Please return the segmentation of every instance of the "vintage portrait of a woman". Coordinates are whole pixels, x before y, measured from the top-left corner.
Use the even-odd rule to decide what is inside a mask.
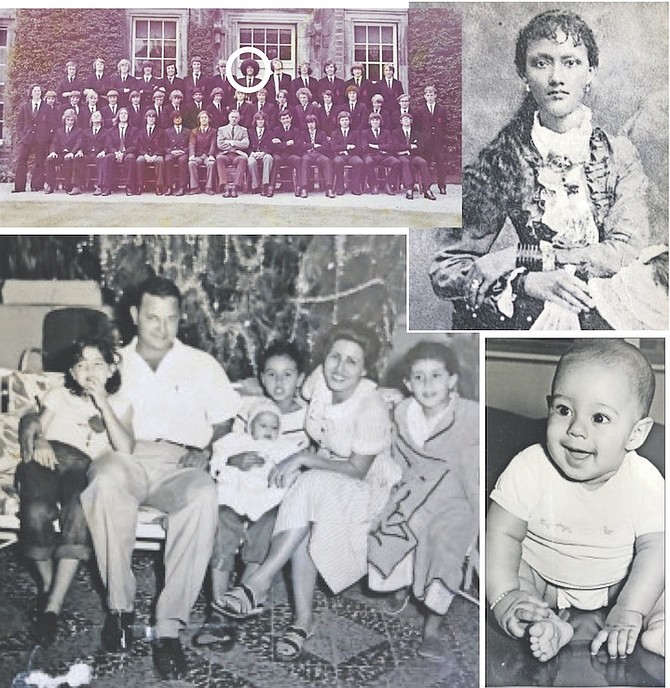
[[[667,58],[661,50],[660,59],[645,75],[645,85],[625,79],[634,73],[629,63],[658,36],[667,35],[667,7],[648,4],[565,5],[550,9],[534,3],[464,8],[464,46],[471,26],[469,50],[464,56],[464,85],[478,73],[481,90],[465,89],[463,228],[445,232],[429,270],[434,293],[452,303],[454,329],[664,329],[667,325],[667,157],[664,169],[657,163],[667,149]],[[495,45],[482,28],[488,23],[499,42],[505,35],[514,47]],[[504,55],[513,60],[516,82],[505,80]],[[606,58],[605,81],[600,81],[600,70]]]

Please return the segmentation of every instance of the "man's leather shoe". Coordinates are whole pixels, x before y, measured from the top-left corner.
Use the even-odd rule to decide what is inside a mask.
[[[442,186],[438,186],[439,192],[442,195],[446,195],[446,186],[444,185],[440,185]]]
[[[126,652],[131,650],[133,639],[132,623],[134,616],[133,612],[128,612],[110,611],[107,614],[101,635],[101,639],[104,647],[107,651],[114,652]]]
[[[162,188],[158,187],[157,187],[155,191],[155,194],[158,196],[162,196],[163,194],[164,193]]]
[[[385,187],[385,193],[391,196],[395,196],[395,192],[390,184],[386,184]]]
[[[11,193],[21,193],[25,192],[25,189],[13,189],[12,188]]]
[[[326,192],[326,197],[329,198],[335,198],[335,194],[332,189],[328,189]]]
[[[223,192],[222,195],[223,198],[229,198],[230,196],[230,192],[228,188],[226,187]]]
[[[180,642],[178,638],[158,638],[153,644],[153,659],[154,665],[159,675],[162,680],[177,680],[185,677],[187,668],[187,663]]]
[[[48,647],[55,641],[57,634],[59,616],[54,612],[43,612],[38,614],[30,630],[30,636],[34,641],[43,647]]]
[[[74,196],[79,195],[83,194],[82,193],[81,189],[78,187],[73,187],[68,193],[68,195]]]
[[[163,193],[164,196],[171,196],[172,194],[172,189],[171,187],[167,187]]]
[[[53,188],[49,185],[47,184],[45,187],[45,194],[52,194],[53,192]]]
[[[215,195],[215,191],[212,189],[206,189],[205,191],[206,195]]]
[[[93,196],[98,196],[102,195],[103,192],[101,188],[100,187],[96,187],[93,193]]]
[[[185,191],[183,188],[179,188],[175,194],[175,196],[181,197],[181,196],[185,195]]]
[[[142,187],[138,188],[134,191],[134,194],[139,196],[140,195],[142,194]]]
[[[266,196],[266,197],[270,198],[274,196],[274,187],[273,185],[269,185],[267,189]]]
[[[361,196],[362,194],[363,193],[359,190],[354,190],[350,193],[355,196]]]
[[[336,194],[339,196],[345,195],[344,194],[344,188],[339,188],[336,190]]]
[[[126,190],[126,196],[132,196],[134,195],[132,189],[128,188]]]
[[[411,200],[413,200],[413,191],[414,190],[410,189],[406,191],[406,199]]]
[[[308,194],[307,190],[303,188],[300,193],[300,197],[303,198],[308,198]]]
[[[375,187],[372,187],[371,192],[370,190],[371,195],[377,195],[379,194],[379,190],[377,186],[373,186]]]
[[[101,196],[110,196],[111,194],[111,190],[107,189],[104,189],[101,194]]]
[[[237,189],[234,187],[233,187],[230,192],[230,197],[233,198],[237,198],[238,196]]]
[[[201,193],[200,189],[192,189],[189,191],[189,195],[197,195]]]
[[[435,201],[436,199],[435,195],[434,195],[430,189],[427,189],[424,193],[423,195],[426,199]]]

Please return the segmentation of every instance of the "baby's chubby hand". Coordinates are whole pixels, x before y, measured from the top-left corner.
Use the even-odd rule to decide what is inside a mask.
[[[512,590],[503,597],[494,607],[492,611],[496,620],[502,629],[513,637],[519,638],[523,636],[529,624],[546,618],[550,615],[549,604],[523,590]]]
[[[35,439],[34,449],[32,457],[35,462],[51,470],[55,469],[58,463],[55,454],[51,445],[48,441],[42,438]]]
[[[641,630],[643,617],[641,613],[627,609],[616,603],[610,611],[605,621],[605,628],[597,633],[590,646],[592,656],[596,654],[605,642],[609,657],[613,659],[619,657],[623,658],[632,653]]]
[[[229,465],[237,468],[243,471],[247,471],[255,467],[263,466],[265,464],[265,460],[262,455],[255,451],[246,451],[232,456],[228,458],[227,463]]]

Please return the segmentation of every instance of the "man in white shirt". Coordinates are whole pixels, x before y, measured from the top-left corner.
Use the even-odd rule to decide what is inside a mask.
[[[103,644],[111,651],[131,649],[135,584],[131,563],[139,505],[155,506],[166,514],[165,583],[156,604],[156,639],[153,649],[154,664],[162,680],[178,679],[186,674],[186,662],[178,637],[180,627],[188,622],[189,613],[199,593],[214,543],[218,510],[216,490],[206,470],[213,441],[229,432],[240,401],[221,366],[210,355],[181,343],[176,337],[180,319],[181,295],[173,281],[154,276],[140,285],[131,315],[137,328],[137,337],[120,351],[121,393],[133,408],[132,422],[136,443],[132,455],[116,453],[103,456],[89,473],[90,483],[80,498],[93,541],[101,577],[107,589],[108,614],[102,633]]]

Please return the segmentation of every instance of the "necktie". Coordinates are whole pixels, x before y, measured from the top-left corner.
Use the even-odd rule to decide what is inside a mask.
[[[115,106],[110,106],[111,111],[114,116],[116,112],[116,106],[114,105]]]
[[[409,130],[405,130],[406,143],[409,145],[410,143],[410,132]]]
[[[148,133],[149,137],[150,138],[153,132],[153,127],[149,127],[148,129]]]
[[[93,130],[94,135],[97,135],[99,131],[99,127],[95,127]]]
[[[304,86],[307,87],[308,87],[308,80],[307,78],[303,78]]]
[[[232,126],[231,131],[231,137],[234,141],[235,133],[235,126]]]
[[[138,106],[134,106],[135,113],[137,114],[139,112],[139,108]]]
[[[311,139],[311,143],[312,147],[314,146],[315,138],[315,131],[311,131],[310,133]]]
[[[38,108],[39,107],[37,103],[34,103],[33,106],[33,116],[35,116],[37,114]]]
[[[375,128],[373,131],[375,139],[378,140],[378,132]]]
[[[360,87],[360,80],[358,79],[356,79],[356,86],[359,87]]]
[[[176,129],[177,134],[180,134],[181,132],[181,126],[177,126]]]
[[[432,104],[429,106],[430,114],[433,115],[433,110],[434,106]]]
[[[348,137],[348,129],[344,130],[343,131],[343,135],[345,139]]]
[[[69,127],[66,127],[66,135],[69,135],[70,131],[71,131]]]
[[[125,151],[125,127],[121,127],[120,131],[121,147],[121,152]]]

